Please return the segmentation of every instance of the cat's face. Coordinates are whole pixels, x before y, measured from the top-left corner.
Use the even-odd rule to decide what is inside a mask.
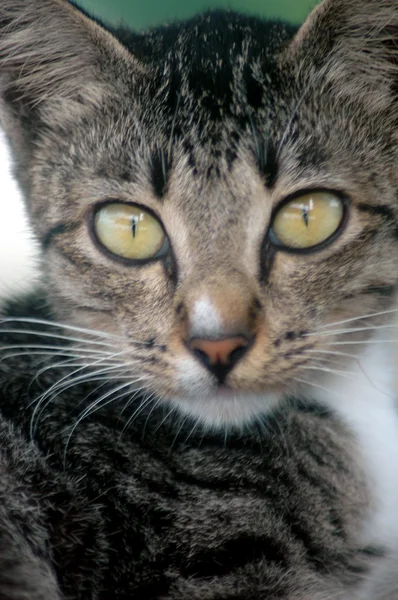
[[[344,370],[348,352],[355,356],[357,347],[339,344],[367,339],[369,330],[346,333],[355,318],[389,308],[397,283],[397,192],[396,87],[398,3],[326,1],[290,43],[287,28],[229,16],[203,17],[175,32],[173,27],[140,39],[123,37],[125,48],[67,4],[55,0],[7,0],[0,10],[0,74],[3,67],[3,121],[10,136],[33,225],[44,246],[44,263],[60,320],[111,334],[112,352],[119,354],[124,374],[149,395],[211,426],[241,425],[273,407],[284,395],[326,383],[332,370]],[[378,34],[367,40],[376,21],[380,24]],[[25,8],[24,17],[9,26],[10,16],[20,16]],[[63,22],[61,40],[53,33]],[[368,327],[377,322],[377,317],[363,323]]]

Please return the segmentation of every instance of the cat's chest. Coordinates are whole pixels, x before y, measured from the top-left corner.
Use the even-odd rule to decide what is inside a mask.
[[[398,532],[398,417],[397,401],[394,385],[394,348],[386,333],[381,333],[367,349],[359,355],[352,378],[334,378],[329,390],[317,390],[317,395],[320,400],[324,401],[336,411],[354,434],[360,463],[366,474],[373,501],[369,516],[365,523],[364,539],[369,543],[395,546]]]

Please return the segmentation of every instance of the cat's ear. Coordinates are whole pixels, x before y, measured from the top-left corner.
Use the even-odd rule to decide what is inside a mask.
[[[124,70],[132,78],[139,67],[124,47],[106,30],[66,0],[0,0],[0,121],[18,152],[26,152],[33,131],[43,125],[49,128],[62,127],[63,123],[72,121],[86,110],[101,106],[106,99],[116,94],[120,79],[115,76]]]
[[[284,58],[297,64],[301,62],[307,72],[311,69],[323,74],[325,80],[329,82],[337,94],[341,92],[369,105],[369,108],[383,110],[393,103],[397,103],[398,81],[398,0],[323,0],[313,11],[299,31],[285,54]]]

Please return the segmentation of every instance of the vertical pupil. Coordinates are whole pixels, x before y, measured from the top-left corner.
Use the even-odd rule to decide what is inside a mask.
[[[136,236],[137,229],[138,217],[135,215],[133,215],[132,220],[132,230],[133,238],[137,237]]]
[[[302,207],[302,216],[306,226],[307,228],[309,223],[308,211],[308,207],[304,205]]]

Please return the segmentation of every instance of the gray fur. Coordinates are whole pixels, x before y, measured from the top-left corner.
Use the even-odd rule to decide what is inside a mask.
[[[64,0],[0,0],[0,118],[13,150],[16,175],[22,187],[33,228],[43,247],[43,276],[37,296],[10,303],[1,324],[0,401],[0,598],[7,600],[159,599],[164,600],[397,600],[394,560],[387,547],[364,542],[363,531],[376,500],[353,431],[313,395],[325,385],[325,369],[318,368],[321,353],[332,346],[321,330],[335,321],[371,315],[364,330],[336,332],[335,342],[370,343],[375,329],[387,322],[383,312],[396,306],[398,249],[397,178],[398,1],[325,0],[297,33],[293,27],[220,11],[139,35],[122,30],[108,31]],[[311,188],[330,188],[349,198],[347,223],[333,243],[302,258],[273,248],[269,233],[273,212],[289,195]],[[162,222],[173,248],[165,260],[133,265],[104,253],[93,232],[95,206],[108,200],[138,203],[153,211]],[[230,406],[217,396],[217,375],[206,371],[188,347],[196,301],[208,297],[226,336],[247,336],[251,347],[225,378],[226,385],[244,395]],[[201,392],[214,400],[208,415],[197,416],[193,407]],[[310,380],[312,394],[303,393],[302,378]],[[352,351],[348,366],[357,365],[359,351]],[[257,415],[249,407],[261,401],[265,404]],[[283,401],[267,404],[282,389]]]

